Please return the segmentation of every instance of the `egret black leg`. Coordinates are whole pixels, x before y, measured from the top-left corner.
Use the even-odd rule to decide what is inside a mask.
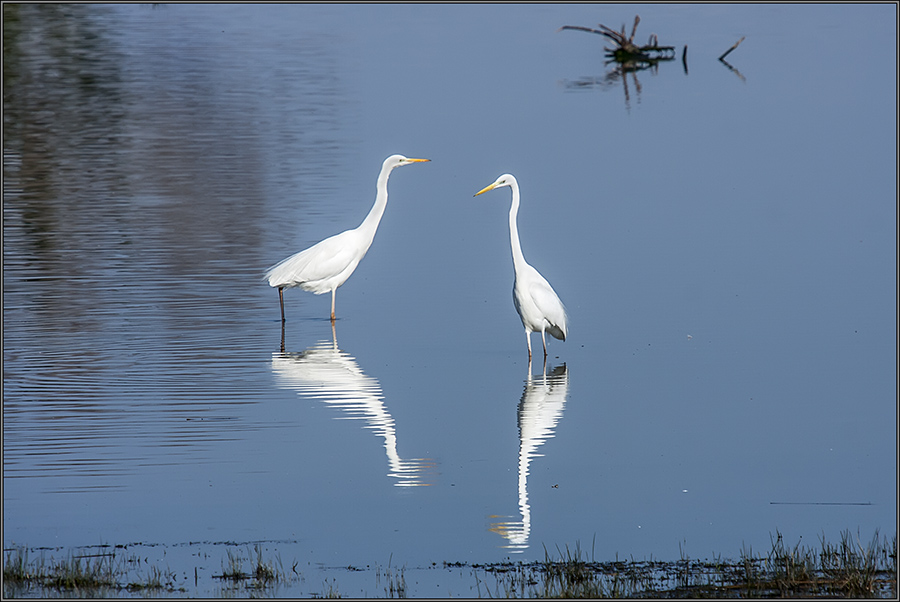
[[[285,318],[283,304],[283,287],[278,287],[279,298],[281,313],[281,318],[282,324],[285,320]]]

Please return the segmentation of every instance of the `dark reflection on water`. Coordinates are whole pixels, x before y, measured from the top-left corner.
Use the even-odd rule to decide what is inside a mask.
[[[339,159],[338,115],[343,105],[338,76],[321,36],[302,36],[289,56],[265,47],[222,61],[222,48],[199,46],[185,21],[153,31],[131,25],[154,9],[137,6],[4,4],[4,467],[6,478],[56,477],[44,487],[55,492],[128,487],[126,478],[140,473],[141,467],[229,459],[213,452],[213,443],[239,439],[238,433],[277,426],[240,409],[260,401],[265,390],[247,360],[247,344],[263,336],[243,318],[260,313],[257,298],[244,292],[278,252],[266,250],[266,243],[288,237],[269,211],[301,211],[308,196],[331,188],[327,180],[310,172],[329,173]],[[297,165],[304,165],[304,189],[296,187]],[[269,78],[256,59],[281,76]],[[282,191],[272,202],[270,186]],[[305,219],[287,219],[293,229]],[[235,88],[233,81],[256,84]]]
[[[435,464],[430,458],[402,459],[398,452],[398,438],[394,420],[386,406],[380,385],[376,379],[365,374],[351,355],[339,349],[333,325],[333,340],[319,342],[302,352],[296,353],[283,352],[273,354],[271,367],[279,387],[296,391],[299,395],[320,401],[343,412],[334,418],[358,419],[366,421],[364,427],[383,439],[389,466],[388,476],[395,479],[395,486],[412,486],[431,485]]]
[[[529,364],[529,372],[518,408],[517,415],[519,438],[518,473],[518,500],[520,519],[495,522],[491,524],[490,530],[503,536],[509,542],[502,546],[514,552],[523,552],[528,548],[531,529],[531,509],[528,501],[527,480],[532,459],[541,455],[536,451],[547,440],[555,436],[555,430],[564,410],[568,392],[568,372],[565,363],[552,369],[548,375],[545,363],[541,375],[533,376],[531,364]]]

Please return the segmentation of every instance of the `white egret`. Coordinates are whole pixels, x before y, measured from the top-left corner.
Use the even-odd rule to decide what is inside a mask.
[[[476,196],[499,187],[507,186],[512,189],[512,202],[509,214],[509,224],[510,240],[515,276],[513,291],[514,304],[524,326],[528,348],[528,356],[530,361],[532,356],[530,337],[531,332],[541,332],[545,361],[547,356],[546,333],[550,333],[553,337],[565,341],[567,334],[567,317],[565,309],[557,294],[547,280],[533,267],[526,262],[522,252],[517,229],[517,217],[520,201],[520,194],[517,180],[511,174],[503,174],[493,183],[474,195]]]
[[[306,249],[288,257],[267,270],[265,276],[270,286],[278,288],[282,322],[284,322],[283,288],[298,287],[316,294],[331,292],[331,322],[335,321],[335,291],[348,279],[364,256],[372,243],[386,206],[388,196],[387,189],[389,175],[394,168],[418,162],[426,162],[430,159],[409,158],[396,154],[385,159],[377,180],[377,192],[374,204],[366,217],[359,226],[328,238]]]

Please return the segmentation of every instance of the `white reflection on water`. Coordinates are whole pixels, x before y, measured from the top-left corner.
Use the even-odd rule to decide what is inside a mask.
[[[354,358],[338,348],[333,326],[333,339],[320,341],[302,353],[288,352],[273,353],[272,368],[278,386],[284,389],[293,389],[300,395],[321,401],[342,411],[348,415],[336,417],[346,419],[363,419],[367,422],[366,427],[385,439],[385,449],[390,469],[387,476],[397,479],[394,485],[402,487],[432,485],[424,479],[433,473],[434,461],[426,458],[402,459],[397,452],[397,436],[393,418],[386,408],[379,382],[362,372]]]
[[[536,450],[546,440],[553,437],[556,426],[563,413],[568,391],[568,372],[565,364],[555,367],[548,376],[545,363],[543,373],[539,376],[532,376],[529,362],[529,373],[518,409],[519,444],[518,478],[518,495],[521,520],[504,521],[492,523],[490,530],[499,534],[508,540],[507,544],[501,547],[508,548],[515,552],[522,552],[527,549],[531,526],[531,516],[527,490],[527,479],[532,458],[540,456]]]

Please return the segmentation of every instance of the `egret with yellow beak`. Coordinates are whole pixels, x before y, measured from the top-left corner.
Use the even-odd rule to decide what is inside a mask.
[[[265,276],[270,286],[278,288],[282,322],[284,322],[283,288],[299,287],[315,294],[331,293],[331,321],[335,322],[335,291],[348,279],[367,252],[372,243],[386,206],[388,196],[387,189],[388,178],[393,169],[414,163],[430,161],[427,159],[409,158],[396,154],[385,159],[377,180],[377,192],[374,204],[367,216],[359,226],[328,238],[306,249],[288,257],[267,270]]]
[[[510,240],[515,277],[513,291],[514,304],[524,326],[528,348],[529,362],[532,356],[530,337],[531,332],[541,332],[545,361],[547,356],[546,332],[560,340],[565,340],[567,335],[567,314],[564,306],[548,281],[533,267],[526,262],[521,249],[517,226],[517,215],[520,203],[520,194],[518,184],[514,176],[504,173],[493,183],[478,192],[473,196],[501,187],[508,186],[512,191],[512,202],[509,214],[509,224]]]

